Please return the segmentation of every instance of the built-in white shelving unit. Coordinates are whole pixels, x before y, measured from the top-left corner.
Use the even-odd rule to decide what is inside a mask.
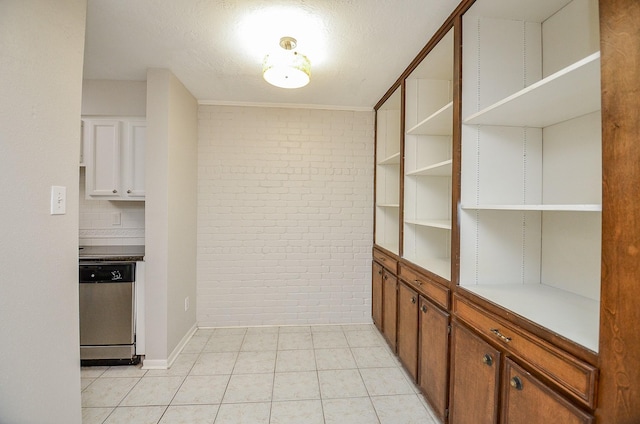
[[[377,111],[376,116],[376,187],[375,244],[399,255],[400,203],[400,166],[401,156],[400,152],[401,140],[401,92],[398,88]]]
[[[539,324],[593,351],[598,350],[601,238],[601,162],[600,63],[597,0],[478,0],[463,17],[462,155],[460,225],[460,286]]]
[[[403,257],[429,271],[448,280],[451,275],[451,229],[452,185],[453,75],[453,31],[449,31],[427,55],[405,80],[405,128],[409,129],[405,132],[404,176]]]

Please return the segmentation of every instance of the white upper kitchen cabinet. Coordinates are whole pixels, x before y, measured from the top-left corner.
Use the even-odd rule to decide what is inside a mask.
[[[131,121],[126,124],[127,134],[124,144],[123,159],[124,172],[123,173],[123,181],[124,195],[133,200],[144,200],[145,196],[145,161],[146,125],[146,121]]]
[[[84,135],[85,147],[84,158],[86,169],[86,199],[117,200],[144,200],[145,195],[144,166],[146,131],[146,124],[144,120],[124,118],[122,119],[84,119]]]

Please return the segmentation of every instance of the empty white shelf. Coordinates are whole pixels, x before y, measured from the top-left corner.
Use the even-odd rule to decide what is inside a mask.
[[[393,203],[378,203],[377,205],[378,207],[391,208],[399,208],[399,204]]]
[[[600,53],[596,52],[577,62],[488,107],[464,119],[463,124],[529,127],[535,127],[542,128],[580,116],[600,110]]]
[[[427,270],[448,280],[450,280],[451,276],[451,263],[449,259],[432,257],[418,257],[406,256],[406,259],[419,266]]]
[[[386,158],[379,162],[378,161],[378,165],[392,165],[399,164],[400,162],[400,153],[398,152]]]
[[[408,134],[413,135],[451,135],[453,126],[453,102],[449,102],[449,103],[413,127],[407,131]]]
[[[391,242],[384,242],[376,241],[375,244],[389,251],[397,254],[399,251],[398,244],[396,241],[395,243]]]
[[[541,204],[519,205],[493,204],[483,204],[481,205],[462,205],[461,208],[467,210],[502,210],[525,211],[563,211],[586,212],[602,212],[602,205],[598,204]]]
[[[544,284],[527,284],[465,285],[461,283],[462,287],[510,310],[550,330],[595,352],[598,351],[599,317],[599,301],[582,296]]]
[[[451,230],[451,220],[422,220],[418,219],[414,220],[412,219],[406,219],[405,223],[414,225],[421,226]]]
[[[409,172],[407,172],[407,176],[452,176],[452,160],[449,160],[441,162],[425,167]]]

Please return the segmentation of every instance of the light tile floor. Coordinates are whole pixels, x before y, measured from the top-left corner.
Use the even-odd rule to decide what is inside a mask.
[[[373,325],[344,325],[340,326],[264,327],[199,329],[185,347],[171,368],[167,370],[144,370],[139,366],[82,368],[82,387],[83,423],[128,424],[214,424],[335,424],[407,424],[411,423],[432,424],[438,423],[421,395]]]

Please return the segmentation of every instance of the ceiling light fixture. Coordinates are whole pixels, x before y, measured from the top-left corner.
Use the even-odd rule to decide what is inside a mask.
[[[303,87],[309,83],[310,79],[310,61],[306,56],[294,50],[297,45],[297,40],[292,37],[282,37],[279,44],[282,49],[266,55],[263,64],[263,78],[269,83],[277,87],[294,89]]]

